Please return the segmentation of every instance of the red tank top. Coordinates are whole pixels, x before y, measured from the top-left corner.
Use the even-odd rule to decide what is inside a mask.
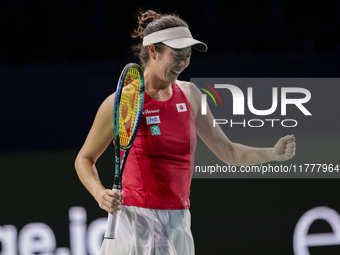
[[[186,209],[190,207],[190,200],[189,200],[191,181],[194,165],[194,157],[196,145],[195,116],[185,95],[176,83],[172,83],[173,93],[170,99],[166,101],[159,101],[155,100],[145,93],[144,105],[142,118],[138,133],[130,151],[123,173],[122,186],[122,193],[124,197],[124,205],[134,206],[157,209]]]

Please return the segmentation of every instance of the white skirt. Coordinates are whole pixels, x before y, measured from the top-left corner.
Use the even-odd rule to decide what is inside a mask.
[[[122,210],[118,212],[117,217],[116,236],[116,240],[108,239],[104,239],[99,255],[194,255],[194,243],[190,227],[191,225],[191,216],[188,209],[180,210],[165,210],[151,209],[132,206],[121,206]]]

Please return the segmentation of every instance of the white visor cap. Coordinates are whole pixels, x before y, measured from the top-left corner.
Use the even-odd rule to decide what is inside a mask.
[[[148,46],[148,45],[161,42],[170,47],[176,49],[187,48],[185,47],[191,46],[195,49],[201,52],[205,52],[208,48],[206,44],[200,41],[193,39],[189,29],[185,26],[178,26],[180,27],[175,27],[158,31],[148,35],[143,38],[143,46]]]

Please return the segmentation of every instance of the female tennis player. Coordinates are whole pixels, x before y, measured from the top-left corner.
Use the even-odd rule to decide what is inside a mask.
[[[163,15],[150,10],[139,14],[138,27],[131,36],[140,40],[139,44],[134,47],[143,68],[146,87],[142,121],[136,138],[132,146],[123,174],[122,187],[122,195],[106,188],[101,184],[95,164],[97,160],[113,139],[112,123],[114,95],[109,96],[100,107],[88,136],[76,159],[75,167],[81,181],[93,196],[101,208],[117,216],[116,240],[104,239],[100,254],[131,255],[147,255],[151,254],[168,255],[194,255],[194,244],[190,226],[189,199],[197,133],[218,158],[227,164],[240,165],[248,165],[274,161],[288,160],[295,155],[295,139],[293,135],[288,135],[282,138],[271,148],[255,148],[231,142],[219,126],[212,127],[214,117],[208,108],[206,115],[200,115],[201,93],[193,83],[178,80],[178,76],[188,67],[192,50],[207,51],[207,45],[193,38],[186,22],[175,15]]]

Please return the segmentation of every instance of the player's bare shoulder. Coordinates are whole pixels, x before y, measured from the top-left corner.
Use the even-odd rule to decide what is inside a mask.
[[[101,106],[103,108],[107,110],[109,110],[113,111],[114,102],[115,98],[115,93],[114,93],[110,95],[103,101],[103,102]]]
[[[113,117],[113,109],[115,97],[115,93],[114,93],[110,95],[109,95],[102,103],[99,108],[96,115],[96,120],[97,120],[103,123],[107,123],[110,125],[111,125]]]
[[[195,84],[187,81],[184,81],[176,80],[176,84],[180,87],[187,97],[189,101],[190,97],[191,98],[199,96],[201,94],[199,90]]]

